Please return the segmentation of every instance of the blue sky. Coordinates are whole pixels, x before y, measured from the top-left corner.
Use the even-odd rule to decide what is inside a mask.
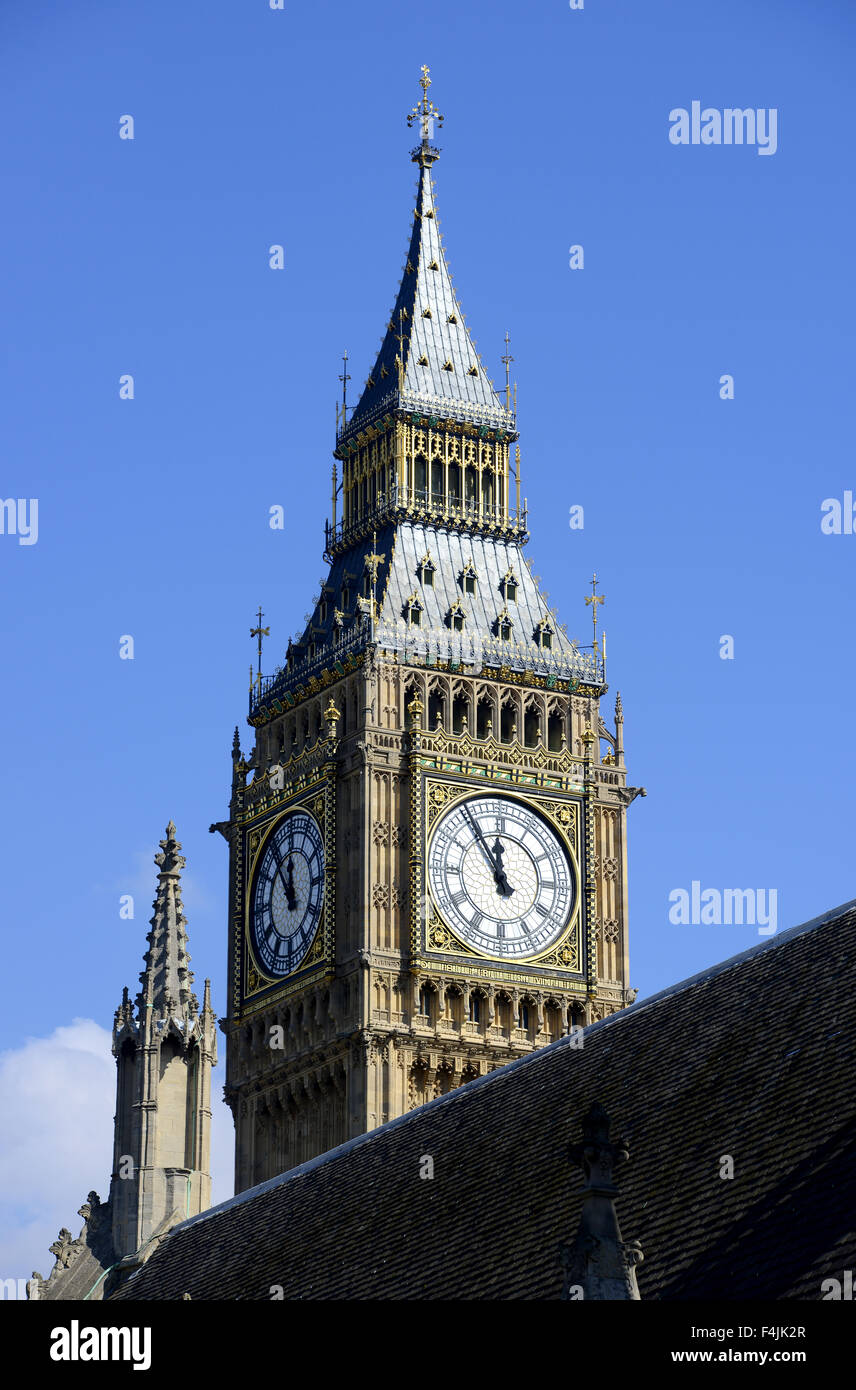
[[[212,976],[215,1008],[226,1009],[226,846],[207,826],[227,813],[232,727],[244,725],[252,616],[261,602],[279,661],[321,578],[340,356],[347,347],[357,388],[370,369],[405,258],[415,177],[406,122],[426,62],[445,121],[435,182],[450,266],[483,360],[499,383],[505,329],[511,333],[534,564],[570,633],[589,641],[588,583],[595,568],[603,583],[611,692],[622,690],[630,781],[649,791],[630,808],[631,981],[646,995],[758,941],[752,926],[672,926],[668,894],[691,885],[776,889],[781,928],[852,898],[854,535],[823,535],[821,502],[853,490],[852,68],[856,12],[843,0],[816,7],[785,0],[686,5],[686,0],[586,0],[582,12],[563,4],[312,5],[272,11],[265,0],[29,5],[11,0],[0,14],[0,168],[3,183],[2,498],[39,498],[38,543],[0,535],[5,797],[2,806],[4,972],[0,1036],[10,1066],[78,1018],[109,1027],[123,984],[136,985],[156,878],[151,858],[171,816],[188,857],[185,898],[197,984]],[[778,110],[778,150],[669,143],[669,111],[693,102]],[[16,1189],[15,1216],[35,1231],[45,1212],[26,1186]],[[67,1125],[56,1140],[59,1167],[76,1132],[65,1086]],[[98,1171],[80,1181],[107,1189],[109,1131]],[[122,893],[135,894],[136,920],[119,920]],[[119,400],[119,376],[134,374],[135,400]],[[270,244],[285,246],[285,270],[268,268]],[[285,531],[268,528],[272,504],[285,506]],[[569,269],[569,245],[584,245],[585,269]],[[118,139],[123,114],[135,116],[135,140]],[[121,635],[134,636],[135,660],[119,660]],[[586,508],[582,532],[567,525],[573,504]],[[721,375],[734,376],[734,400],[719,399]],[[734,660],[719,658],[722,635],[734,636]]]

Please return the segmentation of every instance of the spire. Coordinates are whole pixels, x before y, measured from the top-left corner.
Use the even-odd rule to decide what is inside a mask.
[[[144,957],[145,968],[140,977],[142,988],[138,1001],[141,1010],[140,1021],[142,1026],[156,1018],[194,1019],[198,1010],[198,1002],[191,990],[193,974],[188,967],[190,959],[187,949],[186,920],[183,913],[180,874],[186,863],[176,836],[176,826],[171,820],[166,829],[166,838],[160,841],[160,852],[154,856],[154,862],[159,868],[158,885],[150,931],[147,937],[149,948]],[[145,1010],[151,1015],[146,1019]]]
[[[206,979],[202,1013],[193,992],[186,924],[181,899],[181,872],[186,863],[171,819],[154,860],[158,868],[158,884],[135,1019],[127,988],[114,1019],[113,1050],[117,1065],[117,1097],[114,1127],[114,1156],[110,1198],[112,1239],[116,1260],[133,1260],[154,1234],[210,1205],[210,1077],[217,1058],[216,1025],[209,983]]]
[[[634,1268],[642,1261],[642,1253],[638,1243],[623,1243],[614,1204],[619,1190],[613,1185],[613,1170],[629,1157],[624,1141],[609,1142],[610,1121],[603,1107],[594,1102],[584,1119],[582,1144],[568,1146],[571,1163],[582,1169],[584,1180],[579,1228],[573,1246],[564,1248],[563,1255],[567,1278],[565,1298],[572,1300],[636,1300],[640,1298]]]
[[[513,432],[513,415],[502,403],[487,376],[469,332],[452,283],[439,230],[431,168],[441,152],[431,144],[434,122],[443,119],[427,96],[430,80],[427,67],[423,67],[423,95],[408,118],[409,125],[418,120],[422,139],[411,155],[420,171],[412,231],[400,286],[379,353],[355,410],[340,435],[340,443],[379,416],[398,409],[449,416]]]

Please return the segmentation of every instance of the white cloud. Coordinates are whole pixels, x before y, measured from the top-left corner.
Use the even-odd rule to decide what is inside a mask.
[[[75,1213],[93,1187],[106,1199],[112,1161],[112,1125],[115,1091],[115,1065],[110,1052],[110,1033],[90,1019],[75,1019],[70,1025],[57,1028],[49,1037],[27,1039],[22,1047],[0,1053],[0,1111],[4,1118],[4,1141],[0,1157],[0,1278],[28,1277],[34,1267],[46,1276],[54,1262],[47,1248],[64,1225],[76,1236],[83,1222]]]
[[[90,1190],[95,1189],[103,1201],[107,1199],[112,1161],[115,1072],[110,1033],[91,1020],[78,1018],[44,1038],[30,1038],[19,1048],[0,1053],[0,1112],[3,1116],[4,1139],[0,1156],[0,1279],[28,1277],[35,1268],[47,1277],[54,1262],[48,1248],[63,1225],[77,1237],[83,1221],[76,1213]],[[212,1077],[212,1163],[214,1171],[213,1199],[215,1203],[232,1195],[234,1142],[231,1115],[221,1098],[223,1073],[222,1063]]]

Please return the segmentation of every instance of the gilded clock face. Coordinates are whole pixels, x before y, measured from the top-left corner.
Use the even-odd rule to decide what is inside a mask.
[[[300,809],[287,813],[279,823],[267,842],[256,876],[251,905],[251,930],[254,949],[260,966],[267,975],[276,978],[290,974],[300,965],[309,950],[321,916],[323,897],[324,857],[322,836],[317,822],[307,811]]]
[[[493,957],[519,959],[536,955],[551,946],[568,927],[575,901],[575,877],[570,857],[558,836],[540,815],[521,801],[497,796],[476,796],[457,804],[439,821],[429,845],[427,871],[432,896],[446,923],[473,949]]]

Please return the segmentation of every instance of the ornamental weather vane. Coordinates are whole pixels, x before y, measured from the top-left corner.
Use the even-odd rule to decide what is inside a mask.
[[[597,587],[598,581],[596,573],[592,576],[592,595],[586,596],[585,601],[586,605],[591,605],[592,609],[593,625],[594,634],[593,647],[596,658],[597,652],[597,617],[598,605],[605,604],[605,596],[597,593]]]
[[[256,680],[261,691],[262,666],[262,649],[263,637],[270,635],[270,628],[262,626],[263,611],[260,604],[257,616],[258,620],[258,626],[251,629],[250,634],[251,638],[258,637],[258,670]],[[250,687],[252,690],[253,684],[253,675],[251,666],[250,671]]]
[[[407,123],[410,128],[416,120],[420,121],[422,143],[427,143],[434,137],[434,119],[441,128],[445,117],[435,107],[428,97],[428,89],[431,84],[428,65],[423,65],[420,82],[423,92],[423,96],[407,117]]]

